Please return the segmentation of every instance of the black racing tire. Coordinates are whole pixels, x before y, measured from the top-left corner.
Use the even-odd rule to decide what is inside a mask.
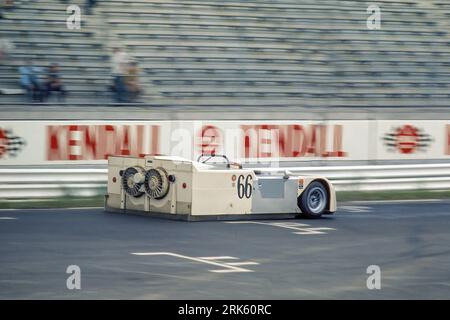
[[[320,218],[323,213],[327,211],[329,203],[329,196],[327,188],[320,181],[314,181],[309,184],[306,190],[298,197],[297,202],[301,212],[300,216],[306,218],[313,219]]]

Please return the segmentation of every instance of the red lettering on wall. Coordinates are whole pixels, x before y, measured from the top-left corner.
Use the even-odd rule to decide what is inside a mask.
[[[84,135],[84,145],[85,149],[83,153],[87,159],[95,159],[96,156],[98,151],[97,148],[96,130],[89,126],[85,126]]]
[[[220,130],[216,126],[208,125],[203,126],[199,135],[200,137],[200,143],[199,145],[201,154],[216,154],[220,153],[220,149],[222,146],[222,136]]]
[[[67,141],[68,149],[69,149],[68,154],[69,160],[80,160],[81,158],[81,148],[80,139],[76,137],[80,134],[82,129],[80,130],[78,126],[74,125],[72,125],[68,127]]]
[[[159,144],[159,127],[157,126],[152,126],[152,148],[151,150],[152,154],[157,155],[161,154],[160,153]]]
[[[126,156],[130,155],[129,136],[129,126],[124,126],[123,129],[123,139],[121,145],[119,154],[122,155],[126,155]]]
[[[332,146],[328,145],[328,126],[323,124],[317,125],[311,125],[307,127],[295,124],[291,125],[242,125],[243,135],[243,157],[247,159],[250,158],[267,158],[276,157],[287,158],[310,157],[344,157],[348,154],[342,150],[342,139],[343,131],[341,125],[335,125],[332,129]]]
[[[446,137],[447,137],[446,141],[446,145],[445,150],[446,148],[446,153],[444,154],[449,155],[450,155],[450,124],[447,124],[446,127]]]
[[[60,126],[54,126],[51,125],[47,126],[47,139],[48,143],[47,148],[47,159],[51,161],[52,160],[60,160],[62,157],[62,147],[60,147],[59,139],[60,135]]]
[[[110,155],[125,155],[140,156],[146,154],[158,154],[159,148],[160,126],[148,126],[148,131],[146,126],[140,125],[49,125],[47,128],[47,160],[54,161],[100,160],[105,159]]]

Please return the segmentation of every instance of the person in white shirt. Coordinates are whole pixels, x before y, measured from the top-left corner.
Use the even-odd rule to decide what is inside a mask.
[[[11,53],[15,48],[14,44],[8,39],[4,38],[0,38],[0,63],[2,63],[6,62],[6,59]]]
[[[111,61],[112,63],[112,75],[114,79],[114,86],[116,101],[119,102],[128,102],[128,93],[127,88],[125,82],[125,78],[127,74],[128,70],[129,58],[127,54],[121,48],[115,47],[113,49],[113,53]]]

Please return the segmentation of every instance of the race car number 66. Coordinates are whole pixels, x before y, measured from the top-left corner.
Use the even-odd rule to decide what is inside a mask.
[[[245,177],[244,175],[240,175],[237,182],[237,190],[238,196],[240,199],[247,198],[247,199],[251,197],[252,193],[252,189],[253,187],[251,181],[252,183],[252,174],[251,176],[250,174]]]

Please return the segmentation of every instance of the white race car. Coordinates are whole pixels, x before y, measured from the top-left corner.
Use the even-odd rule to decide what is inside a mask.
[[[105,199],[105,207],[107,211],[116,211],[155,215],[188,220],[215,219],[259,219],[303,216],[307,218],[317,218],[336,211],[336,197],[334,187],[326,178],[319,176],[298,176],[282,170],[265,173],[257,169],[243,169],[241,165],[229,162],[226,156],[220,156],[225,160],[220,163],[211,163],[211,159],[216,159],[218,155],[201,155],[197,162],[178,157],[168,156],[148,156],[142,157],[110,156],[108,160],[108,187]]]

